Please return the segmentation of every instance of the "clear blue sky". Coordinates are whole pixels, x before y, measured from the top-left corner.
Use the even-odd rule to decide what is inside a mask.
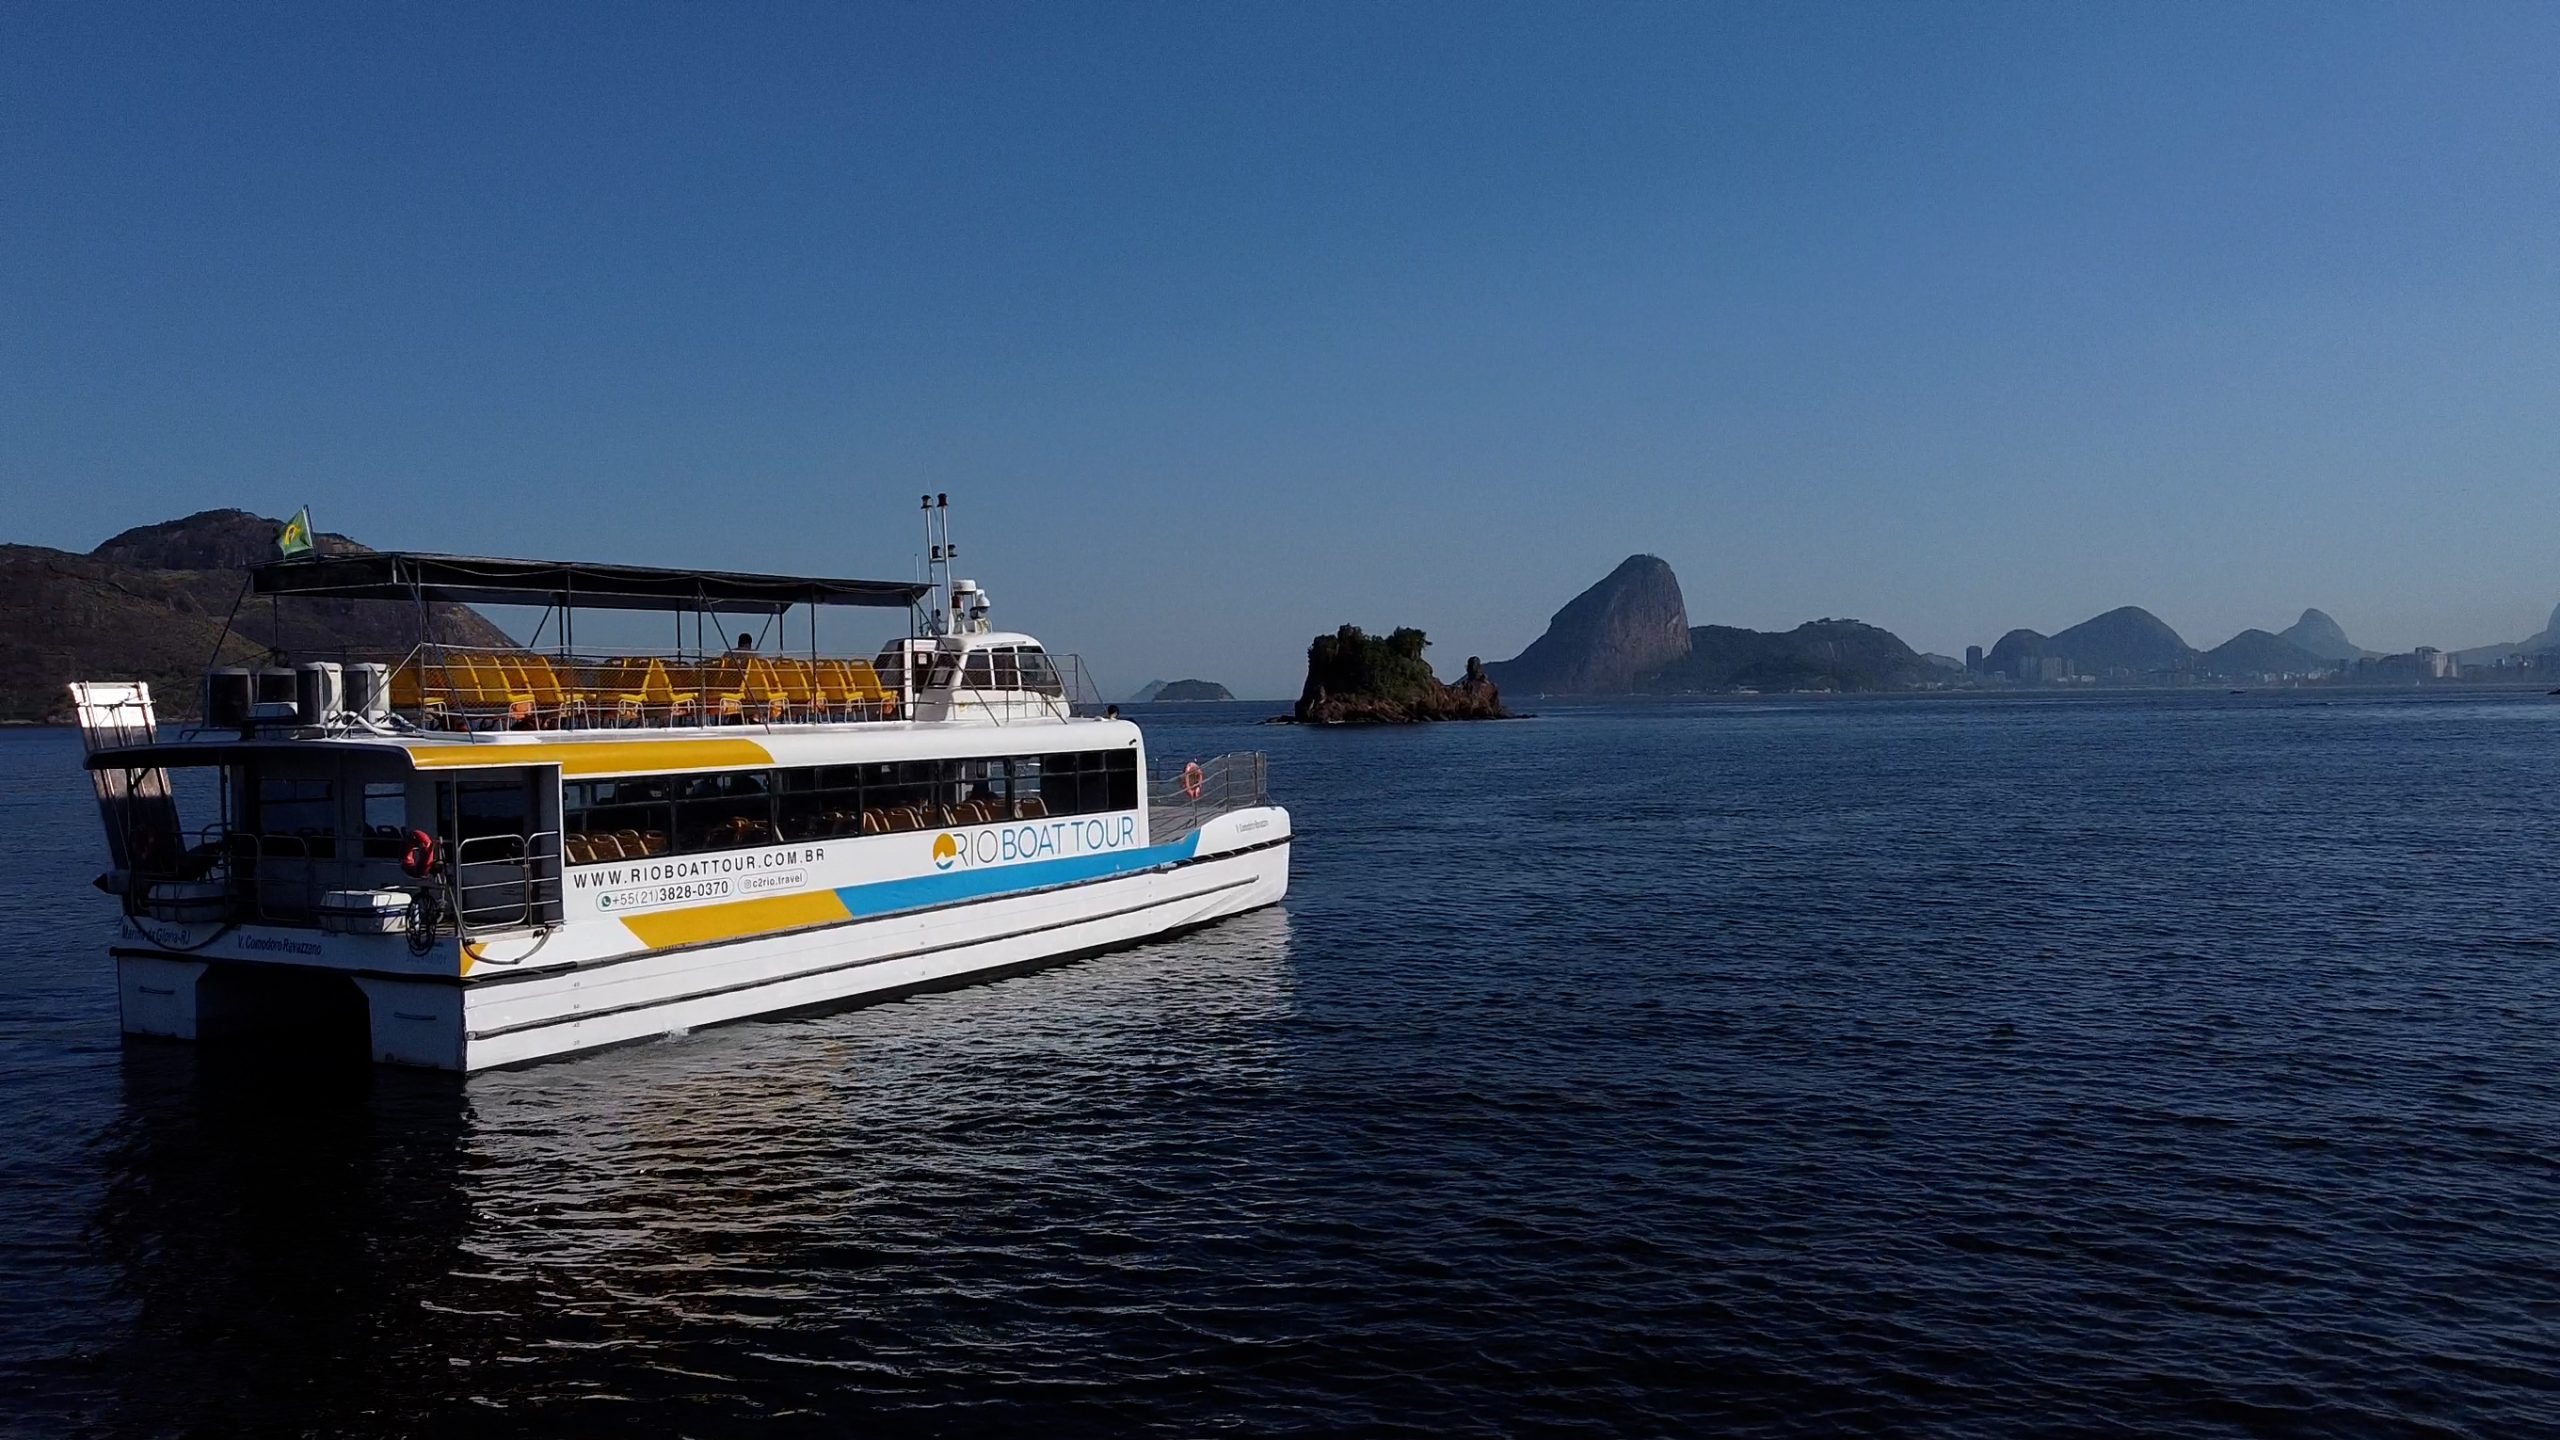
[[[0,463],[6,538],[83,549],[122,527],[213,505],[292,509],[378,545],[903,575],[918,491],[953,491],[969,566],[1008,619],[1091,655],[1111,688],[1193,672],[1267,695],[1293,691],[1305,638],[1342,621],[1426,627],[1440,667],[1516,652],[1567,597],[1637,549],[1674,563],[1697,624],[1860,617],[1941,652],[2139,602],[2203,646],[2321,605],[2366,646],[2473,645],[2537,630],[2560,589],[2560,7],[2547,5],[1185,6],[134,6],[0,2]]]

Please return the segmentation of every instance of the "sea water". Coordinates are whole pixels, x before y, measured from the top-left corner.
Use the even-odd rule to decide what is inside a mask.
[[[1535,720],[1408,730],[1253,728],[1271,706],[1139,708],[1161,760],[1262,747],[1299,831],[1288,903],[1184,938],[988,985],[819,1017],[753,1023],[477,1078],[307,1068],[117,1037],[95,817],[70,734],[0,733],[0,1205],[0,1429],[11,1433],[1312,1434],[2546,1434],[2560,1426],[2560,706],[2534,695],[2304,693],[1551,705]]]

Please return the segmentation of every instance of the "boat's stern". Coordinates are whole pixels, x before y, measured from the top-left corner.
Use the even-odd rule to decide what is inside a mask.
[[[129,1035],[244,1043],[289,1042],[291,1047],[406,1066],[453,1070],[466,1068],[462,977],[468,962],[459,942],[447,934],[413,947],[405,933],[339,934],[303,928],[216,921],[175,923],[142,914],[125,916],[111,954],[116,966],[121,1029]]]

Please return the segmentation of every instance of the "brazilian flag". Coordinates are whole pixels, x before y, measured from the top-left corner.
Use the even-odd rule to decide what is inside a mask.
[[[309,554],[315,549],[308,507],[304,506],[284,526],[277,538],[278,549],[283,557],[288,558]]]

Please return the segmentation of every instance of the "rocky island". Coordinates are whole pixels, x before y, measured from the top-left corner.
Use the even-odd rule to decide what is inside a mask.
[[[1464,677],[1454,685],[1440,681],[1422,656],[1429,642],[1423,631],[1405,626],[1382,638],[1368,635],[1357,626],[1345,625],[1331,635],[1320,635],[1309,644],[1307,680],[1290,719],[1298,723],[1329,725],[1406,724],[1445,720],[1512,718],[1480,659],[1470,656]]]
[[[1133,696],[1131,703],[1170,703],[1232,701],[1236,698],[1225,686],[1195,677],[1171,681],[1152,681]]]

